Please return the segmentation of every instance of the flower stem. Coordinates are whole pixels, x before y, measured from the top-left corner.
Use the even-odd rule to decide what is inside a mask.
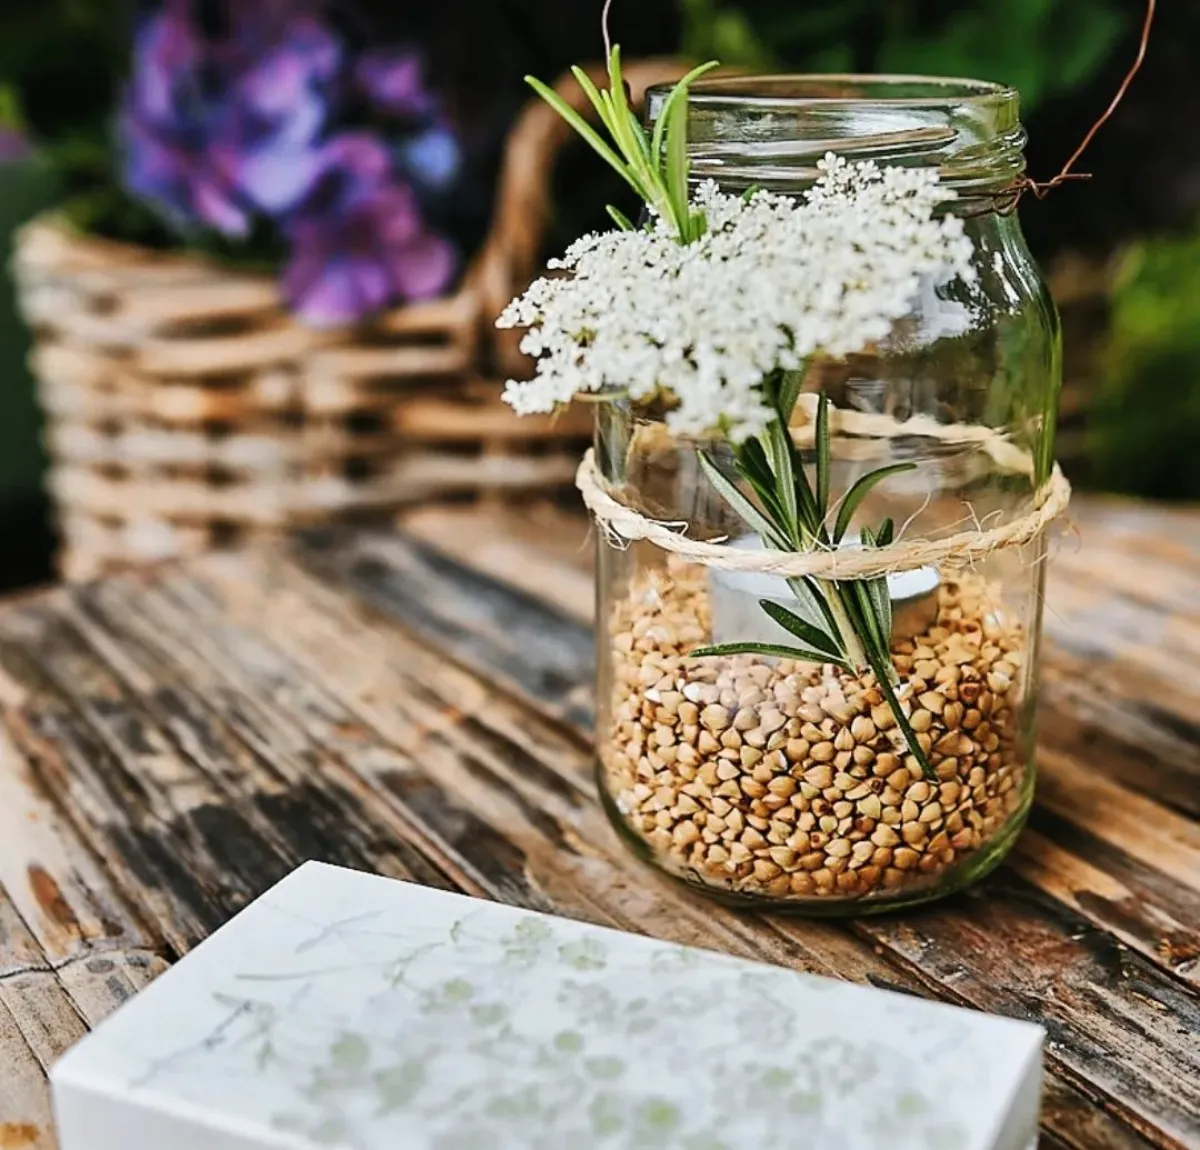
[[[825,581],[820,581],[820,586],[838,627],[840,640],[848,661],[851,665],[860,670],[869,666],[864,646],[860,641],[850,617],[843,604],[841,595],[836,586]]]
[[[820,580],[820,586],[838,628],[842,645],[848,662],[859,671],[871,670],[904,739],[908,752],[915,757],[925,778],[935,782],[937,776],[919,743],[895,690],[901,682],[891,658],[883,658],[872,652],[871,645],[861,641],[856,627],[842,599],[842,592],[832,583]]]

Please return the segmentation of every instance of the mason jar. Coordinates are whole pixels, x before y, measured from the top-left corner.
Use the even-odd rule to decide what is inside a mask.
[[[818,396],[828,399],[831,472],[835,498],[866,472],[902,461],[916,466],[879,484],[858,508],[856,524],[892,519],[904,544],[935,543],[972,532],[1000,539],[995,548],[889,576],[896,690],[925,760],[919,769],[874,678],[814,663],[759,655],[690,657],[698,646],[777,639],[760,603],[791,599],[785,579],[756,571],[723,571],[638,540],[598,531],[598,775],[603,800],[615,827],[639,855],[667,874],[730,902],[819,915],[860,914],[928,901],[964,887],[990,871],[1011,847],[1028,814],[1034,789],[1034,734],[1045,545],[1044,531],[1006,546],[1004,528],[1029,517],[1051,480],[1061,345],[1055,308],[1026,246],[1008,189],[1025,168],[1017,92],[995,84],[930,77],[782,77],[721,79],[698,84],[689,97],[692,179],[714,179],[723,189],[800,193],[818,177],[817,161],[831,151],[853,161],[936,167],[974,246],[975,283],[924,284],[888,337],[846,359],[814,361],[807,373],[790,431],[811,464]],[[595,457],[605,494],[692,539],[761,546],[705,476],[698,454],[728,461],[729,446],[672,435],[659,412],[613,394],[596,405]],[[650,94],[649,118],[661,110],[666,90]]]

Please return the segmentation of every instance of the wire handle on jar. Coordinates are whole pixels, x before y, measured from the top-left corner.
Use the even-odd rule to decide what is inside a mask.
[[[1141,68],[1147,51],[1158,0],[1147,0],[1147,8],[1143,22],[1136,56],[1108,106],[1087,132],[1081,142],[1064,164],[1057,175],[1046,181],[1037,181],[1026,175],[1018,176],[1006,189],[996,194],[990,209],[1006,214],[1015,210],[1024,194],[1030,193],[1040,200],[1065,182],[1091,179],[1091,174],[1075,172],[1073,168],[1100,130],[1116,111]]]

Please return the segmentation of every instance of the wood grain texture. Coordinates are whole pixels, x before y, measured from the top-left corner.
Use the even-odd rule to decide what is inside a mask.
[[[44,1071],[62,1048],[299,861],[310,857],[1040,1022],[1048,1030],[1045,1146],[1086,1150],[1200,1147],[1200,587],[1200,515],[1085,502],[1051,569],[1039,806],[1008,864],[975,891],[925,911],[842,926],[730,912],[647,871],[622,848],[598,807],[591,776],[591,591],[585,522],[560,511],[422,510],[395,535],[315,534],[284,548],[209,558],[24,599],[0,610],[0,1136],[50,1148]]]

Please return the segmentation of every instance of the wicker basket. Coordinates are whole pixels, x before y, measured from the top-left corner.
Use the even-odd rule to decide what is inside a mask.
[[[188,256],[166,254],[81,236],[50,217],[34,221],[18,238],[14,269],[24,313],[35,335],[32,365],[46,417],[51,487],[62,543],[59,568],[67,579],[89,578],[114,568],[193,553],[336,518],[391,515],[404,505],[444,496],[494,497],[566,489],[589,430],[586,410],[552,418],[516,418],[500,400],[501,380],[526,368],[513,343],[494,338],[490,320],[538,269],[554,160],[570,132],[540,100],[525,110],[509,138],[491,234],[456,294],[434,302],[401,308],[354,329],[326,333],[301,326],[282,310],[274,282]],[[677,61],[637,62],[626,71],[636,92],[680,73]],[[560,92],[581,110],[587,103],[573,80],[559,85]]]

